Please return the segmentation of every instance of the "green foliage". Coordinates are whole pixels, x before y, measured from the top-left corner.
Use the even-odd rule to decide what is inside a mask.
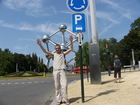
[[[0,76],[4,75],[4,72],[2,71],[0,71]]]
[[[115,53],[119,53],[114,51],[116,50],[115,49],[117,45],[117,40],[114,38],[110,38],[110,40],[104,39],[100,39],[99,42],[100,56],[100,61],[101,67],[103,71],[108,69],[108,66],[113,66],[113,62],[114,58],[113,57]],[[106,49],[106,44],[108,44],[108,49]]]
[[[131,28],[129,32],[125,37],[124,35],[124,39],[123,39],[119,42],[117,42],[117,39],[113,38],[108,39],[110,40],[104,39],[99,39],[100,58],[100,61],[101,67],[103,70],[107,70],[108,66],[113,66],[114,56],[114,55],[118,55],[120,60],[121,60],[122,64],[122,66],[125,65],[130,65],[132,61],[132,48],[134,51],[134,56],[136,64],[138,64],[138,61],[140,61],[140,17],[134,21],[135,22],[131,24]],[[89,59],[87,59],[89,55],[88,48],[88,42],[85,42],[82,47],[82,48],[83,65],[89,65]],[[76,54],[76,60],[75,58],[76,64],[76,66],[79,66],[80,64],[80,57],[79,50]],[[107,51],[106,46],[107,43],[109,46],[109,47],[108,51]],[[113,53],[113,55],[107,55],[108,53],[106,52],[108,52]],[[109,60],[108,58],[109,56]]]
[[[42,74],[36,72],[30,71],[25,72],[21,71],[19,72],[10,73],[4,76],[5,77],[25,77],[38,76],[42,76]]]
[[[140,27],[140,17],[137,18],[139,19],[137,19],[131,24],[131,28],[132,30]]]
[[[25,73],[31,74],[31,76],[42,76],[42,74],[36,72],[32,72],[28,71]]]
[[[120,42],[121,47],[120,45],[121,49],[121,52],[120,57],[124,59],[122,59],[124,63],[125,64],[130,64],[131,61],[132,63],[132,50],[133,48],[135,57],[136,65],[140,59],[140,27],[138,27],[134,29],[129,32],[128,35],[125,36],[124,39],[123,38]]]
[[[4,77],[19,77],[25,73],[22,71],[19,72],[15,72],[11,73],[5,75]]]
[[[53,71],[53,66],[51,66],[50,68],[49,66],[48,72],[52,73]]]
[[[87,46],[89,46],[88,42],[85,42],[82,47],[82,54],[83,62],[83,66],[85,66],[89,65],[89,47]],[[75,57],[76,65],[76,66],[80,66],[80,54],[79,50],[76,54],[76,59]]]
[[[16,64],[18,64],[18,70],[21,71],[29,71],[38,70],[39,72],[43,72],[45,68],[47,71],[45,64],[43,64],[43,59],[39,60],[38,59],[37,55],[34,53],[33,52],[32,56],[28,55],[25,55],[16,53],[12,54],[9,50],[10,49],[5,49],[3,52],[1,48],[0,51],[0,75],[4,75],[10,73],[16,72]]]

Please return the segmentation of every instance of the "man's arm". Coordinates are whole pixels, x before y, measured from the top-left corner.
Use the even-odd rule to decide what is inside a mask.
[[[114,59],[114,67],[116,67],[116,63]]]
[[[116,63],[114,63],[114,67],[116,67]]]
[[[66,55],[72,51],[73,51],[73,37],[74,36],[70,35],[70,38],[69,38],[71,46],[70,49],[64,52],[62,52]]]
[[[37,40],[37,44],[39,45],[43,52],[51,56],[53,56],[53,53],[45,50],[45,49],[42,45],[40,40],[38,38]]]

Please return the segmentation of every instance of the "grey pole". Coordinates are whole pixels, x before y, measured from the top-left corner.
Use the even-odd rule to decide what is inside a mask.
[[[30,72],[32,68],[30,64]]]
[[[99,45],[98,40],[97,29],[96,22],[95,7],[95,0],[89,0],[90,8],[90,16],[91,28],[92,40],[92,44],[91,42],[89,46],[89,50],[90,66],[90,74],[91,84],[101,84],[101,73],[100,62],[100,58]]]
[[[18,63],[16,63],[16,72],[18,72]]]
[[[135,65],[134,54],[134,50],[132,48],[132,64],[134,71],[135,69]]]
[[[19,74],[18,71],[19,73],[18,67],[18,63],[16,63],[16,76],[19,76]]]

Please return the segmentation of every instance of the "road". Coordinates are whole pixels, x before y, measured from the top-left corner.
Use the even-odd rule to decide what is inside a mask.
[[[32,79],[16,80],[10,80],[0,81],[0,105],[44,105],[49,101],[53,101],[51,100],[55,98],[53,97],[54,91],[54,83],[53,78],[45,78],[43,79]],[[68,83],[70,83],[76,80],[79,80],[80,78],[80,76],[76,76],[78,77],[67,77],[68,79]]]

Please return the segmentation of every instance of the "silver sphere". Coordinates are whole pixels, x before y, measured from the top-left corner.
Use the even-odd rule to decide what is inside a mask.
[[[61,32],[65,32],[67,28],[68,27],[64,24],[61,24],[59,27],[59,28]]]
[[[63,51],[67,51],[68,49],[63,42],[60,46],[61,46],[61,50]]]
[[[48,43],[50,39],[49,35],[45,35],[42,37],[42,41],[45,43]]]

